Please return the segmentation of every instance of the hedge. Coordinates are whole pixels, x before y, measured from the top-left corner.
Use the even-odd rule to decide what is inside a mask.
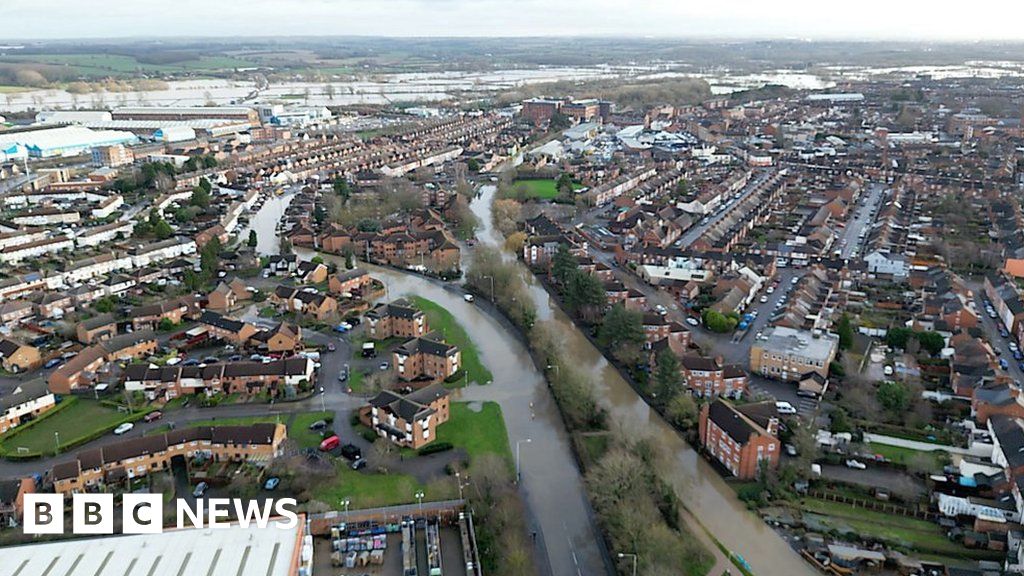
[[[453,449],[454,447],[450,442],[435,442],[424,447],[418,450],[418,455],[422,456],[447,451]]]

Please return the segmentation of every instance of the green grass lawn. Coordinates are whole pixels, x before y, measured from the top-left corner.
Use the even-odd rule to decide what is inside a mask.
[[[493,381],[493,375],[483,364],[479,356],[479,351],[463,328],[448,311],[436,303],[418,296],[413,296],[412,299],[417,307],[421,309],[426,315],[431,329],[442,334],[447,342],[457,345],[461,351],[462,367],[468,375],[468,380],[481,384],[487,384]],[[466,380],[463,379],[450,385],[455,387],[462,386]]]
[[[337,473],[333,481],[322,483],[312,490],[312,497],[325,503],[333,509],[341,509],[340,501],[346,498],[350,500],[352,509],[368,508],[412,503],[416,502],[415,493],[425,488],[413,477],[408,475],[372,473],[353,471],[345,461],[340,461],[336,467]]]
[[[45,417],[36,424],[4,439],[2,443],[5,450],[13,454],[20,448],[26,448],[29,452],[44,453],[53,453],[58,434],[62,449],[66,449],[67,445],[87,435],[111,429],[127,419],[129,415],[90,399],[69,397],[62,400],[73,404],[62,408],[51,416]]]
[[[548,200],[556,198],[558,194],[556,186],[557,182],[553,179],[525,179],[521,180],[516,180],[513,184],[513,188],[523,184],[527,189],[527,196],[534,198]],[[574,189],[578,189],[583,186],[573,184]]]
[[[319,432],[310,430],[309,426],[315,422],[321,420],[326,420],[334,414],[330,412],[312,412],[294,415],[295,416],[288,428],[288,434],[289,438],[297,443],[302,448],[318,447],[322,439]]]
[[[933,462],[932,466],[935,470],[939,470],[944,466],[948,459],[947,455],[943,452],[924,452],[906,448],[875,443],[867,443],[869,449],[875,453],[879,454],[895,463],[906,465],[909,460],[915,456],[922,455],[928,458]]]
[[[364,393],[364,381],[367,373],[361,369],[352,369],[350,372],[347,386],[351,389],[353,393]]]
[[[826,523],[840,530],[849,529],[860,535],[875,537],[896,545],[945,555],[960,556],[972,555],[971,551],[948,539],[937,524],[922,520],[868,510],[839,503],[808,498],[801,500],[800,509],[827,517]]]
[[[495,402],[484,402],[479,412],[475,411],[466,402],[452,402],[450,406],[450,416],[447,422],[438,427],[436,441],[451,443],[454,447],[465,449],[470,458],[489,453],[497,454],[511,462],[512,454],[507,431],[500,406]]]
[[[245,426],[260,423],[283,423],[288,425],[288,438],[294,441],[303,448],[320,446],[321,438],[319,432],[308,430],[311,424],[319,420],[325,420],[334,413],[317,411],[294,414],[266,415],[201,420],[184,423],[183,427],[192,428],[206,426]],[[158,434],[167,432],[170,428],[165,425],[149,431],[148,434]]]

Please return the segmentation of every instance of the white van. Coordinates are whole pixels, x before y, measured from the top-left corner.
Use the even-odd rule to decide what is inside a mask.
[[[788,415],[793,415],[797,413],[797,411],[794,406],[790,403],[785,401],[776,401],[776,407],[779,414]]]

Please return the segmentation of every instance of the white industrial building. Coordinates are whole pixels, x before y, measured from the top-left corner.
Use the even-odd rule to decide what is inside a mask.
[[[80,126],[64,126],[57,128],[24,131],[0,134],[0,158],[7,156],[19,157],[20,152],[17,147],[23,147],[29,157],[44,158],[62,156],[73,156],[88,152],[92,148],[117,144],[131,144],[137,142],[137,138],[132,133],[109,130],[94,130]]]
[[[227,575],[256,574],[263,576],[292,576],[312,573],[313,543],[301,519],[289,528],[283,520],[273,520],[261,529],[254,522],[244,528],[237,524],[213,529],[169,529],[161,533],[73,539],[3,548],[3,566],[22,576],[47,574],[69,576],[126,575],[170,576],[185,574]]]

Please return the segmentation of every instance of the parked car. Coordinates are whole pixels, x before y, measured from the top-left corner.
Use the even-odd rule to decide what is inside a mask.
[[[779,414],[788,415],[792,415],[798,413],[794,406],[790,403],[786,401],[776,401],[776,408]]]
[[[336,351],[336,346],[333,342],[329,342],[327,345],[327,351],[332,352]]]
[[[390,367],[390,363],[385,361],[386,362],[381,362],[378,367],[381,371],[385,371],[389,369]]]
[[[466,302],[470,303],[474,302],[475,298],[472,294],[464,294],[463,298]]]
[[[128,422],[119,425],[114,429],[113,433],[116,435],[122,435],[130,431],[134,428],[134,423]]]
[[[760,303],[766,303],[768,302],[768,298],[766,295],[762,295],[759,300]]]
[[[267,479],[263,486],[264,490],[272,491],[276,489],[280,482],[280,479],[277,477],[272,477]]]
[[[341,449],[341,455],[345,458],[353,461],[358,460],[362,458],[362,454],[360,449],[356,446],[352,444],[345,444]]]
[[[890,376],[894,374],[894,370],[892,366],[888,365],[885,365],[883,369],[883,374],[886,376]]]
[[[695,318],[691,316],[686,318],[686,323],[694,327],[699,326],[700,322]]]
[[[53,358],[45,363],[44,366],[45,369],[48,369],[56,367],[63,363],[63,358]]]
[[[317,431],[327,429],[328,423],[324,420],[319,420],[314,422],[309,426],[309,430]]]
[[[361,458],[352,462],[351,467],[352,470],[360,470],[366,466],[366,460]]]
[[[785,447],[786,454],[792,457],[796,457],[798,454],[798,452],[795,446],[791,444],[786,444]]]
[[[850,459],[845,461],[845,464],[848,468],[860,470],[864,470],[868,467],[863,463],[855,459]]]
[[[149,413],[144,417],[144,421],[148,423],[161,419],[163,415],[161,411],[154,411]]]
[[[209,487],[209,485],[205,482],[199,482],[196,486],[192,493],[195,498],[201,498],[205,494]]]
[[[320,451],[327,452],[332,450],[336,448],[340,445],[340,438],[336,435],[332,435],[321,442],[319,446]]]
[[[1008,361],[1004,358],[1000,358],[999,361],[1000,368],[1003,370],[1007,370],[1009,366],[1009,365]]]

